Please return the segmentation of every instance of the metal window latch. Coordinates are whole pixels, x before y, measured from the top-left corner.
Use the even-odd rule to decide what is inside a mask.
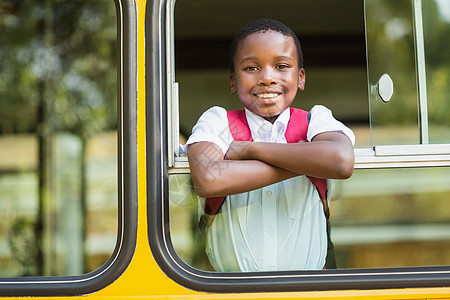
[[[383,74],[380,78],[378,82],[377,87],[378,94],[382,101],[386,103],[390,100],[392,96],[394,91],[393,86],[393,82],[391,78],[388,74]]]

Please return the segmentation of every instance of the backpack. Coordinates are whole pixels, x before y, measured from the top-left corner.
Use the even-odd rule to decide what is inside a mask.
[[[286,128],[285,137],[288,143],[296,143],[303,140],[306,141],[307,132],[309,123],[309,116],[308,112],[300,109],[290,108],[290,120]],[[326,268],[331,269],[336,268],[335,256],[334,255],[334,248],[330,238],[330,232],[329,209],[327,199],[327,195],[328,191],[327,187],[328,183],[326,179],[307,176],[315,186],[319,194],[322,204],[327,223],[327,235],[328,245],[326,263]],[[251,131],[246,118],[244,110],[235,110],[231,111],[227,111],[227,115],[230,131],[234,140],[237,141],[252,141]],[[204,209],[205,214],[201,217],[199,225],[201,231],[211,224],[215,216],[219,211],[222,205],[225,200],[226,196],[206,198]]]

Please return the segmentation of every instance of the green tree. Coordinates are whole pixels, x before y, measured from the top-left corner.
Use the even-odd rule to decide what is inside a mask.
[[[112,0],[79,0],[75,1],[61,0],[18,0],[14,1],[0,0],[0,98],[1,102],[0,117],[0,134],[21,133],[32,133],[38,135],[39,145],[39,163],[37,170],[39,177],[39,212],[36,223],[37,242],[39,246],[37,275],[53,275],[44,270],[42,236],[45,226],[50,226],[46,216],[53,209],[49,201],[51,197],[49,189],[51,178],[50,170],[52,138],[56,132],[69,132],[79,137],[82,142],[82,150],[80,162],[81,178],[80,200],[84,208],[86,205],[85,149],[87,140],[99,131],[117,128],[117,35],[115,6]]]

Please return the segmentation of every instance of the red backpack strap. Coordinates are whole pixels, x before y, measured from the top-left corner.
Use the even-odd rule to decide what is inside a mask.
[[[288,143],[296,143],[300,141],[307,141],[308,121],[308,112],[303,110],[294,108],[290,108],[290,119],[288,125],[286,129],[285,136]],[[324,211],[326,214],[328,210],[327,193],[327,179],[318,178],[307,176],[316,187],[322,201],[324,207]]]
[[[325,215],[326,215],[328,219],[328,210],[327,193],[328,189],[327,184],[327,180],[322,178],[318,178],[309,176],[307,176],[310,180],[315,186],[320,196],[323,206]]]
[[[227,115],[229,127],[232,136],[235,141],[252,141],[252,137],[251,133],[244,110],[235,110],[231,111],[227,111]]]
[[[251,131],[246,118],[244,110],[234,110],[232,111],[227,111],[227,115],[229,128],[232,136],[234,140],[239,141],[252,141]],[[214,217],[217,213],[221,207],[226,197],[222,196],[223,197],[206,198],[205,203],[204,212],[208,215],[207,219],[201,220],[207,227],[211,224]]]
[[[294,108],[290,108],[290,119],[286,129],[285,136],[287,143],[296,143],[300,141],[307,141],[308,119],[308,112],[300,109]]]
[[[222,197],[206,198],[205,201],[205,205],[204,209],[205,215],[203,215],[201,220],[200,221],[200,227],[203,231],[204,227],[209,226],[212,222],[214,218],[214,217],[217,213],[222,205],[226,197],[224,196],[220,196]]]

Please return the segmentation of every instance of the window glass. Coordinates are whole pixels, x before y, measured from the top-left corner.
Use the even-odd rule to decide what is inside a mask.
[[[298,34],[304,52],[306,75],[306,91],[298,93],[293,106],[308,110],[316,104],[322,104],[330,108],[336,117],[350,127],[356,134],[356,148],[367,148],[374,145],[417,144],[421,142],[419,87],[417,76],[417,52],[414,27],[414,8],[410,0],[386,1],[373,0],[340,2],[332,1],[280,1],[275,8],[270,1],[259,1],[256,7],[249,1],[242,3],[205,0],[191,1],[178,0],[175,7],[175,81],[179,83],[180,144],[184,144],[200,115],[210,107],[217,105],[229,110],[241,108],[239,100],[229,92],[228,50],[231,39],[240,27],[258,18],[267,17],[276,19],[289,25]],[[449,168],[444,168],[357,170],[349,180],[333,182],[331,201],[332,240],[335,244],[338,268],[395,267],[446,265],[450,263],[448,255],[450,247],[449,224]],[[213,270],[205,254],[204,237],[198,228],[204,204],[194,192],[189,169],[172,170],[169,176],[169,209],[171,241],[177,254],[189,265],[204,270]],[[442,118],[435,105],[448,105],[448,85],[436,83],[437,88],[428,88],[428,104],[431,142],[443,142],[448,134],[448,118]],[[447,31],[448,23],[444,12],[434,21],[437,7],[442,5],[441,1],[430,1],[430,7],[423,6],[425,49],[435,47],[426,33],[430,26],[441,26],[442,33]],[[438,62],[432,65],[433,60],[427,56],[426,75],[443,80],[448,77],[440,63],[448,57],[441,53]],[[388,74],[393,83],[393,95],[382,100],[379,81],[383,74]],[[404,251],[414,251],[414,259],[405,260]],[[302,11],[302,18],[298,18],[298,11]],[[434,97],[445,100],[438,102]]]
[[[412,1],[406,0],[393,1],[387,0],[379,1],[365,0],[367,48],[368,82],[369,91],[370,111],[371,139],[373,145],[388,144],[419,144],[419,136],[418,103],[417,97],[418,89],[416,79],[416,68],[414,36],[414,26]],[[381,79],[383,74],[387,74],[393,82],[393,95],[387,103],[381,99],[380,93],[389,88]]]
[[[448,14],[450,7],[450,1],[411,1],[407,0],[391,1],[387,0],[383,1],[365,0],[367,45],[368,83],[369,88],[371,135],[373,145],[445,143],[450,142],[449,131],[450,122],[446,116],[449,108],[448,70],[450,66],[450,48],[448,40],[450,29],[450,20]],[[386,74],[391,78],[391,84],[387,81]]]
[[[369,268],[450,265],[450,205],[448,200],[450,196],[450,168],[420,168],[418,169],[393,169],[357,170],[350,179],[343,181],[333,180],[331,203],[331,235],[335,248],[337,268]],[[170,226],[172,242],[177,253],[186,263],[203,270],[213,270],[204,252],[204,237],[200,234],[198,225],[202,210],[202,203],[194,194],[189,174],[179,174],[170,176]]]
[[[336,252],[337,263],[339,268],[360,268],[403,267],[443,265],[450,265],[450,195],[450,168],[420,168],[416,169],[391,169],[357,170],[349,180],[343,181],[333,180],[331,209],[332,231],[332,236]]]
[[[175,251],[185,262],[194,267],[199,269],[213,271],[213,269],[210,265],[207,257],[205,253],[205,235],[201,234],[199,224],[200,218],[203,213],[202,203],[194,191],[190,174],[175,174],[169,176],[169,213],[171,238]]]
[[[450,42],[448,38],[450,35],[450,1],[444,0],[435,0],[433,1],[422,1],[423,9],[423,17],[424,39],[426,70],[428,105],[429,121],[428,119],[430,143],[450,143],[450,121],[447,114],[450,110],[450,74]]]
[[[117,174],[117,31],[115,3],[111,0],[41,1],[26,0],[16,1],[0,0],[0,100],[0,277],[78,275],[98,269],[110,257],[115,247],[118,223],[117,202],[118,195]]]

